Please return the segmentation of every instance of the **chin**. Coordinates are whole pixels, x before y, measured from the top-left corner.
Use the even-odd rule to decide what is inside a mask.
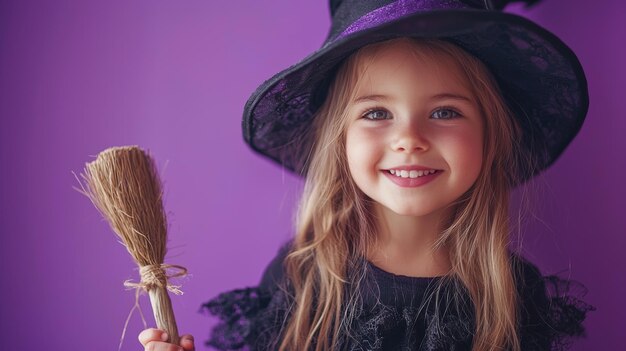
[[[420,217],[428,215],[436,212],[436,209],[430,207],[416,206],[394,206],[392,207],[388,207],[388,209],[397,215],[402,216]]]

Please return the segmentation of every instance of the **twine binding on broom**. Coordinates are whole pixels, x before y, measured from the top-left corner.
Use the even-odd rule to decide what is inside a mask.
[[[184,267],[179,265],[163,264],[157,265],[148,265],[140,267],[139,272],[140,270],[141,281],[137,283],[127,280],[124,282],[124,286],[130,289],[142,289],[146,291],[159,287],[161,288],[165,288],[169,291],[177,295],[183,295],[183,293],[180,289],[181,285],[172,285],[169,281],[170,278],[183,277],[187,275],[187,269]],[[178,270],[178,272],[174,274],[165,274],[168,269]]]
[[[183,295],[184,291],[180,290],[181,286],[171,284],[170,279],[174,278],[187,276],[187,270],[184,266],[177,265],[163,264],[140,266],[139,270],[141,279],[138,284],[129,280],[124,281],[124,286],[129,290],[136,289],[135,302],[129,313],[125,322],[119,344],[118,351],[121,350],[128,324],[135,310],[139,311],[144,328],[147,329],[147,322],[139,304],[139,296],[142,291],[148,292],[149,290],[157,288],[165,288],[169,291],[177,295]],[[168,269],[178,271],[175,273],[167,274]]]

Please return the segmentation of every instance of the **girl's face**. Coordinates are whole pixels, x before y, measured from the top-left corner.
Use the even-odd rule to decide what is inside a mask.
[[[456,200],[474,184],[482,167],[483,120],[476,102],[460,69],[449,57],[439,54],[417,54],[414,46],[406,41],[387,44],[357,65],[363,68],[356,87],[355,99],[349,102],[347,108],[349,118],[346,129],[346,148],[349,170],[357,186],[367,195],[381,205],[400,215],[423,216],[439,212]]]

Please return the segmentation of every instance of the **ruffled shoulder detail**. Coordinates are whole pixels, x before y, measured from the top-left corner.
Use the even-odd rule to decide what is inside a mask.
[[[202,305],[202,310],[207,312],[217,317],[220,321],[213,329],[210,338],[205,344],[223,351],[231,350],[243,350],[255,336],[255,332],[254,325],[258,315],[267,308],[271,300],[269,293],[256,287],[250,287],[243,289],[238,289],[222,293],[215,298]]]
[[[585,330],[583,323],[588,312],[595,310],[595,307],[582,300],[587,291],[585,287],[579,282],[572,280],[566,280],[554,275],[543,277],[543,279],[548,299],[548,308],[545,316],[549,324],[548,333],[552,341],[551,350],[558,351],[569,349],[574,338],[587,336]]]
[[[569,349],[574,340],[586,335],[583,323],[588,312],[594,311],[595,307],[582,300],[588,291],[583,284],[571,279],[565,279],[555,275],[542,276],[536,266],[525,261],[524,276],[521,293],[522,299],[521,339],[523,350],[542,350],[563,351]]]
[[[207,312],[220,320],[213,328],[210,337],[205,344],[219,350],[225,351],[238,350],[270,350],[275,349],[286,316],[290,308],[289,295],[284,285],[282,264],[288,250],[290,242],[286,242],[281,248],[276,256],[267,267],[258,286],[236,289],[222,293],[202,305],[201,312]]]

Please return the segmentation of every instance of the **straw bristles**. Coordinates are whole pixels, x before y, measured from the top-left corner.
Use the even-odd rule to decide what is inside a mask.
[[[140,283],[125,282],[125,286],[148,291],[158,328],[165,330],[169,335],[169,342],[175,344],[179,342],[178,333],[171,304],[167,290],[181,295],[180,287],[172,285],[168,282],[168,278],[186,275],[185,267],[164,264],[167,239],[167,224],[162,202],[161,184],[153,161],[148,154],[136,146],[112,147],[101,152],[93,162],[87,163],[82,177],[85,182],[85,186],[81,183],[82,193],[88,197],[108,221],[112,228],[139,266],[142,278]],[[179,273],[167,275],[166,269],[176,269]]]
[[[144,151],[135,146],[108,148],[99,154],[96,160],[87,164],[83,178],[87,184],[86,194],[109,222],[112,228],[122,241],[139,266],[162,264],[166,253],[167,231],[166,217],[163,209],[161,187],[153,161]]]

